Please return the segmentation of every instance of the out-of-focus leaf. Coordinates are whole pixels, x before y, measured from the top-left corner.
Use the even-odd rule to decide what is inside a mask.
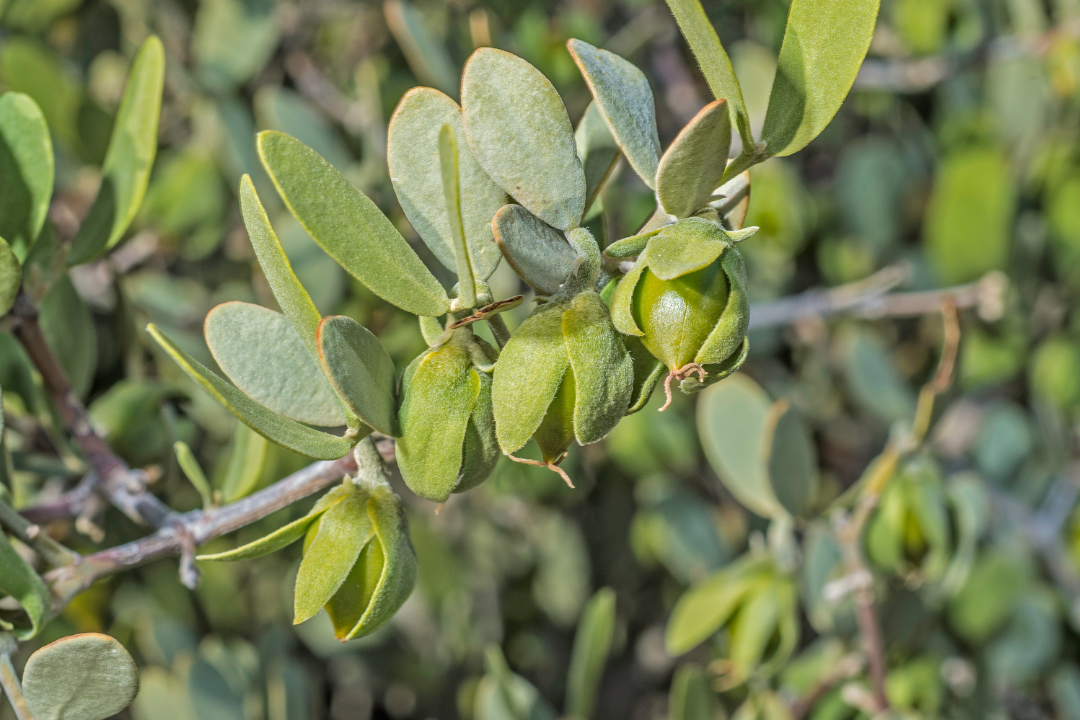
[[[273,413],[251,399],[192,358],[164,335],[156,326],[150,325],[147,331],[177,363],[189,377],[243,422],[269,440],[309,457],[326,460],[336,459],[345,455],[355,443],[355,439],[334,436],[311,428]]]
[[[656,186],[658,197],[666,212],[680,218],[688,217],[705,205],[719,185],[726,168],[731,139],[730,115],[726,106],[726,101],[718,100],[706,106],[684,127],[660,160],[657,175]]]
[[[41,109],[49,128],[61,142],[71,147],[79,145],[77,115],[83,96],[81,88],[53,52],[45,45],[24,36],[9,35],[0,49],[0,77],[8,89],[29,95]]]
[[[541,220],[520,205],[511,204],[505,206],[496,213],[492,222],[496,241],[504,257],[517,274],[540,294],[553,295],[570,275],[577,254],[557,230]]]
[[[649,188],[656,188],[657,168],[660,160],[661,150],[656,125],[653,95],[646,77],[636,66],[615,54],[595,47],[581,40],[571,39],[568,43],[569,50],[591,90],[595,103],[627,160]]]
[[[492,217],[507,200],[506,194],[483,170],[468,147],[460,108],[449,97],[431,88],[414,88],[403,97],[390,121],[387,144],[387,160],[394,189],[406,215],[417,232],[443,265],[452,270],[456,267],[453,239],[439,165],[431,161],[438,148],[440,127],[451,124],[458,140],[457,146],[461,195],[461,210],[465,235],[476,274],[480,280],[486,280],[495,269],[501,256],[492,236]]]
[[[83,0],[10,0],[4,5],[0,5],[0,11],[3,15],[3,24],[7,27],[32,32],[37,32],[48,26],[53,20],[74,10],[81,4]]]
[[[477,686],[475,702],[475,720],[554,720],[558,716],[536,688],[525,679],[513,673],[508,667],[500,649],[496,646],[490,646],[485,653],[487,673]]]
[[[182,441],[177,441],[174,445],[174,451],[178,463],[182,471],[199,493],[205,507],[211,507],[213,503],[213,494],[211,486],[197,459],[188,444]]]
[[[16,636],[22,639],[28,639],[40,632],[43,623],[52,606],[51,596],[43,581],[11,545],[5,535],[0,531],[0,594],[13,598],[22,608],[31,626],[26,627],[19,622],[18,624],[6,622],[4,615],[0,615],[0,630],[13,630]]]
[[[767,433],[767,467],[774,495],[791,515],[800,516],[807,514],[812,508],[817,488],[818,470],[817,454],[808,430],[796,411],[785,401],[778,401],[770,410],[767,422],[769,429]]]
[[[617,164],[621,151],[595,101],[588,105],[575,131],[575,139],[578,156],[582,164],[586,180],[586,219],[596,213],[595,200]]]
[[[107,635],[89,633],[65,637],[38,650],[28,659],[23,674],[23,689],[35,720],[103,720],[116,714],[131,704],[140,689],[139,673],[131,656],[119,642]]]
[[[1080,672],[1076,665],[1070,663],[1064,666],[1054,673],[1050,681],[1052,698],[1057,711],[1063,720],[1080,720]]]
[[[459,70],[446,51],[443,43],[432,34],[419,11],[410,3],[405,0],[388,0],[383,4],[387,24],[405,55],[410,68],[421,82],[435,87],[448,95],[456,96],[458,91]]]
[[[1042,588],[1030,588],[1019,604],[1013,617],[1001,635],[993,641],[987,649],[987,658],[990,671],[1001,683],[1014,682],[1018,683],[1043,677],[1052,667],[1059,655],[1063,639],[1061,621],[1057,600],[1052,591]]]
[[[707,676],[699,666],[685,663],[678,668],[672,681],[669,703],[671,720],[714,720],[722,714],[719,699],[710,686]]]
[[[19,289],[22,277],[22,268],[20,262],[8,243],[0,237],[0,316],[5,315],[11,309]]]
[[[226,503],[234,502],[254,491],[261,477],[269,447],[266,439],[241,422],[236,424],[229,459],[224,478],[221,484],[222,499]]]
[[[972,473],[950,478],[947,491],[955,526],[956,542],[956,550],[941,583],[946,595],[953,595],[963,587],[969,576],[975,561],[979,540],[988,525],[990,514],[989,499],[986,487],[982,479]]]
[[[90,388],[97,364],[97,341],[92,315],[67,275],[63,275],[54,282],[47,296],[40,302],[40,323],[46,339],[62,365],[76,392],[84,398]]]
[[[874,31],[880,0],[795,0],[791,6],[762,135],[768,155],[789,155],[801,149],[821,133],[839,109],[850,89],[866,54]]]
[[[172,720],[197,720],[184,681],[161,667],[149,666],[142,671],[142,679],[140,691],[132,706],[132,713],[136,720],[151,720],[168,717]]]
[[[398,433],[397,415],[394,390],[395,372],[393,361],[376,336],[353,319],[343,316],[332,316],[323,319],[318,328],[319,358],[331,386],[348,409],[365,423],[380,432],[393,436]]]
[[[1015,200],[1010,170],[1005,157],[998,150],[976,147],[946,157],[938,171],[923,227],[925,247],[937,275],[943,283],[959,283],[974,280],[991,270],[1004,268],[1009,254]]]
[[[141,380],[123,379],[113,385],[104,393],[95,398],[89,408],[91,420],[99,434],[103,435],[112,449],[133,465],[140,466],[152,462],[165,460],[175,435],[166,425],[161,413],[163,402],[184,396],[176,388],[154,380]],[[174,430],[177,434],[182,433],[179,421]]]
[[[714,573],[692,587],[679,598],[669,619],[665,635],[665,644],[669,654],[680,655],[690,650],[714,634],[728,621],[752,591],[768,581],[771,560],[750,556],[744,558]]]
[[[465,67],[462,84],[462,107],[468,139],[476,158],[492,179],[520,204],[550,225],[564,231],[580,224],[586,199],[585,177],[576,149],[572,127],[560,97],[551,84],[537,69],[521,58],[495,48],[481,48],[474,53]]]
[[[592,718],[603,670],[609,655],[615,622],[616,598],[614,591],[608,587],[597,592],[585,606],[577,629],[569,667],[567,685],[566,713],[572,717],[586,720]]]
[[[133,61],[102,169],[101,185],[90,211],[74,240],[68,260],[69,266],[88,262],[118,243],[137,212],[145,194],[157,148],[158,129],[165,69],[164,46],[155,35],[146,40]]]
[[[192,33],[192,54],[197,64],[200,78],[210,90],[223,91],[231,89],[247,81],[259,71],[275,48],[280,32],[277,5],[266,2],[247,2],[243,0],[205,0],[199,4]]]
[[[990,550],[977,559],[965,585],[950,601],[948,607],[948,618],[954,629],[964,638],[975,643],[983,643],[1004,624],[1013,613],[1029,586],[1030,575],[1029,568],[1003,550]]]
[[[256,113],[261,126],[293,137],[316,152],[335,168],[346,169],[353,163],[353,155],[338,135],[334,127],[321,112],[300,94],[282,87],[268,85],[259,90],[254,98]]]
[[[378,207],[313,150],[297,140],[281,133],[266,131],[258,136],[259,155],[283,199],[311,237],[350,273],[383,299],[417,315],[439,316],[449,310],[449,302],[442,287]]]
[[[915,397],[911,387],[901,375],[895,363],[880,339],[866,329],[850,328],[848,332],[842,333],[839,339],[848,389],[858,404],[887,423],[912,417],[915,409]]]
[[[42,111],[29,96],[14,92],[0,94],[0,235],[8,244],[19,262],[24,260],[45,221],[53,190],[54,166],[52,142]]]

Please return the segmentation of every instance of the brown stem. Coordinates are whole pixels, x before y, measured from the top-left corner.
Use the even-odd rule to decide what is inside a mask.
[[[87,589],[97,580],[166,556],[191,556],[195,547],[257,521],[340,481],[344,476],[358,470],[355,455],[351,453],[338,460],[317,462],[252,495],[230,504],[209,510],[198,510],[176,515],[170,523],[151,535],[136,541],[81,557],[73,565],[56,569],[45,575],[54,595],[54,611],[59,612],[77,595]],[[194,568],[188,561],[184,578],[193,583]]]
[[[866,654],[874,702],[879,712],[889,709],[889,703],[885,693],[886,669],[884,647],[872,589],[864,588],[857,591],[854,597],[857,623]]]

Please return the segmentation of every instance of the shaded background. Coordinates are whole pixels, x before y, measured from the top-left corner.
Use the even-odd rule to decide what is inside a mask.
[[[967,587],[947,600],[920,583],[918,539],[882,610],[895,703],[922,717],[1080,718],[1077,617],[1080,524],[1074,521],[1077,409],[1080,405],[1080,315],[1073,314],[1080,282],[1080,3],[1075,0],[884,0],[869,59],[837,119],[803,153],[753,168],[749,224],[762,230],[743,246],[755,302],[856,281],[898,263],[912,291],[972,282],[1000,270],[1010,279],[1003,306],[964,314],[959,376],[933,432],[933,470],[947,482],[977,476],[992,502]],[[341,0],[0,0],[0,87],[28,93],[40,104],[55,138],[58,192],[49,216],[57,234],[71,236],[91,202],[130,57],[149,33],[161,36],[168,55],[159,151],[148,195],[128,240],[106,260],[79,268],[42,303],[44,328],[113,447],[132,464],[153,466],[156,492],[181,511],[200,502],[172,457],[174,440],[189,442],[220,488],[265,485],[308,463],[237,428],[231,416],[188,382],[142,332],[151,320],[212,368],[200,327],[208,308],[227,299],[275,305],[241,224],[235,192],[241,174],[251,173],[298,274],[323,314],[349,314],[377,333],[400,368],[426,347],[414,319],[373,296],[322,252],[283,209],[255,155],[254,132],[270,127],[294,135],[323,155],[386,211],[422,256],[431,259],[396,204],[385,164],[386,122],[405,90],[426,83],[456,97],[460,67],[474,47],[491,44],[519,54],[553,80],[575,123],[591,98],[564,45],[573,36],[619,53],[646,71],[656,96],[659,133],[664,146],[711,97],[664,4],[655,0],[348,2]],[[741,554],[767,527],[729,496],[702,456],[692,399],[680,396],[663,416],[650,409],[626,419],[604,443],[573,450],[565,465],[579,485],[572,492],[552,473],[503,461],[485,486],[450,501],[441,516],[402,487],[420,564],[419,588],[390,625],[370,638],[339,645],[322,618],[291,627],[292,585],[300,548],[246,564],[206,564],[198,591],[184,590],[171,560],[114,578],[81,595],[44,633],[42,643],[73,632],[104,631],[125,642],[143,669],[143,693],[125,716],[141,720],[269,720],[469,717],[486,644],[501,644],[511,665],[559,708],[575,623],[585,600],[599,587],[613,587],[619,600],[615,646],[601,690],[597,718],[664,718],[674,660],[663,651],[663,629],[672,604],[686,586]],[[917,389],[933,373],[941,342],[941,320],[812,319],[752,334],[746,373],[797,407],[811,426],[820,464],[822,508],[857,478],[886,441],[891,424],[911,418]],[[0,374],[16,504],[28,504],[70,485],[79,467],[55,458],[55,435],[40,388],[11,336],[0,336]],[[710,0],[704,4],[735,64],[754,126],[760,130],[787,12],[785,0]],[[607,242],[633,233],[655,207],[652,193],[624,166],[603,197]],[[92,528],[53,527],[76,550],[133,539],[141,531],[111,509]],[[222,550],[271,530],[307,507],[279,513],[209,547]],[[816,608],[821,591],[809,549],[801,575],[804,607]],[[490,281],[496,298],[524,290],[505,263]],[[804,618],[804,646],[823,625],[810,615]],[[746,688],[724,694],[725,707],[736,708]],[[707,664],[716,649],[706,646],[694,658]],[[844,708],[814,718],[856,717]]]

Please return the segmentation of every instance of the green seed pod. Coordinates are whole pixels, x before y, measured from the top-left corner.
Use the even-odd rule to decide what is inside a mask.
[[[407,522],[401,502],[385,481],[380,460],[372,444],[359,446],[369,457],[361,458],[361,468],[372,469],[368,475],[345,483],[342,497],[332,504],[308,527],[303,546],[303,557],[296,582],[294,623],[301,623],[325,608],[332,622],[336,638],[347,640],[370,634],[387,622],[411,594],[417,578],[417,559],[409,537]]]
[[[708,220],[692,217],[649,234],[626,239],[612,245],[606,252],[611,258],[638,255],[637,261],[616,288],[612,300],[612,318],[616,328],[626,335],[639,337],[642,343],[669,370],[665,385],[670,403],[670,383],[677,379],[683,392],[694,392],[734,372],[745,358],[748,348],[749,305],[746,294],[746,275],[744,263],[733,243],[754,233],[755,228],[730,234]]]
[[[889,482],[868,525],[865,539],[867,555],[874,564],[882,569],[931,581],[940,579],[947,569],[952,553],[950,538],[952,531],[946,494],[936,467],[924,458],[911,463]]]
[[[405,371],[402,382],[402,399],[399,411],[401,435],[397,443],[397,460],[403,479],[417,495],[438,502],[445,502],[452,493],[466,491],[479,485],[491,474],[500,456],[492,408],[492,379],[473,362],[479,352],[481,362],[495,353],[466,326],[454,331],[447,342],[426,351],[414,360]]]

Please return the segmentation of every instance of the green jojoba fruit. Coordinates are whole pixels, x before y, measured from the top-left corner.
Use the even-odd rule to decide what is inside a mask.
[[[731,374],[742,364],[748,350],[749,305],[746,293],[746,275],[744,263],[734,244],[756,232],[756,227],[731,234],[708,220],[692,216],[662,229],[614,243],[605,253],[616,258],[638,254],[637,261],[616,288],[612,300],[612,318],[616,328],[627,336],[638,337],[648,351],[669,370],[665,386],[670,403],[670,383],[677,380],[683,392],[694,392]],[[645,391],[645,400],[652,389],[651,385]]]
[[[907,575],[915,573],[923,579],[932,581],[940,579],[947,569],[951,555],[951,527],[947,497],[936,467],[924,458],[911,463],[889,482],[868,525],[865,538],[867,556],[874,564],[882,569]]]
[[[424,352],[411,363],[404,373],[399,416],[401,435],[397,442],[397,460],[403,479],[418,496],[437,502],[445,502],[452,493],[460,493],[478,486],[492,473],[500,455],[492,407],[492,378],[473,363],[477,353],[489,359],[495,352],[466,327],[454,331],[447,342]]]
[[[324,608],[330,618],[337,638],[343,641],[368,635],[386,623],[397,611],[412,592],[417,578],[417,559],[409,536],[407,522],[400,500],[386,483],[357,486],[351,496],[324,512],[309,528],[304,541],[304,557],[297,577],[295,623],[303,622]]]

